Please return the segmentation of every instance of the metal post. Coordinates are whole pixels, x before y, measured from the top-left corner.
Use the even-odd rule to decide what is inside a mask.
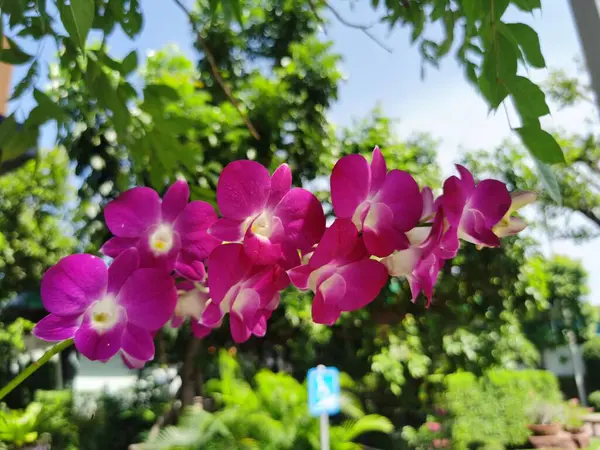
[[[599,114],[600,114],[600,53],[598,49],[600,45],[600,9],[598,4],[598,0],[570,0],[571,10],[579,36],[579,38],[591,81],[593,90],[595,95]]]
[[[324,413],[320,417],[320,430],[321,450],[330,450],[329,426],[329,418],[328,414]]]

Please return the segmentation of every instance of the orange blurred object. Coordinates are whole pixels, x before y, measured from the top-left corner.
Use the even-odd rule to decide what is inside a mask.
[[[11,78],[13,69],[11,65],[0,63],[0,114],[5,116],[7,112],[8,101],[10,97]],[[2,48],[7,48],[8,44],[7,40],[3,36],[2,41]]]

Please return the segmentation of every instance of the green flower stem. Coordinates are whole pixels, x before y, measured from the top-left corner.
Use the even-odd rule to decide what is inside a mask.
[[[1,400],[41,367],[46,363],[54,356],[73,344],[73,338],[59,342],[47,351],[44,354],[39,360],[32,363],[23,371],[20,373],[5,386],[0,391],[0,400]]]

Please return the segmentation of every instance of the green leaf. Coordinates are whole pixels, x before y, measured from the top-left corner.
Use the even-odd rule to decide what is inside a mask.
[[[121,66],[121,72],[123,75],[127,75],[136,69],[138,65],[138,59],[137,52],[134,50],[127,55],[123,60]]]
[[[538,34],[528,25],[521,23],[507,23],[505,25],[515,38],[524,53],[526,61],[533,67],[538,68],[542,68],[546,67],[545,60],[541,51],[540,43]]]
[[[513,80],[506,83],[514,101],[517,109],[521,116],[537,118],[549,114],[550,111],[545,99],[545,93],[534,83],[527,78],[518,76]]]
[[[175,101],[180,99],[180,95],[175,89],[170,86],[163,84],[150,84],[145,86],[144,91],[144,98],[152,97],[169,100],[170,101]]]
[[[1,151],[0,160],[10,160],[19,156],[36,145],[39,137],[39,127],[31,123],[29,119],[22,126],[17,123],[13,114],[4,120],[0,126],[0,147]]]
[[[486,12],[491,15],[493,12],[493,17],[494,21],[499,21],[506,10],[510,4],[510,0],[495,0],[489,1],[480,0],[481,5],[482,4],[485,11]],[[492,7],[493,5],[493,11]]]
[[[98,92],[98,100],[101,105],[112,112],[112,122],[115,129],[119,134],[127,132],[127,126],[131,120],[131,116],[126,102],[113,87],[110,80],[104,72],[100,71],[99,72],[94,80],[94,88],[92,91]]]
[[[59,13],[64,26],[70,37],[81,49],[85,49],[85,45],[88,34],[93,24],[95,12],[95,0],[60,0],[58,4]]]
[[[534,161],[539,176],[542,183],[549,195],[558,205],[562,204],[562,197],[557,179],[551,167],[535,158],[534,157]]]
[[[31,87],[33,83],[35,78],[37,77],[38,73],[39,66],[36,60],[30,67],[24,78],[23,78],[15,88],[12,94],[11,99],[12,100],[18,99],[20,97]]]
[[[534,157],[545,163],[551,164],[564,162],[564,155],[559,145],[553,136],[542,129],[533,125],[527,125],[514,130],[520,137],[523,143]]]
[[[30,61],[33,57],[24,51],[17,45],[15,41],[9,38],[6,38],[10,48],[0,50],[0,61],[12,65],[18,65],[25,64]]]
[[[512,3],[520,9],[527,12],[530,12],[536,9],[541,9],[541,0],[512,0]]]
[[[69,118],[68,114],[59,106],[43,92],[35,88],[34,93],[34,98],[38,103],[38,105],[41,110],[49,119],[53,118],[60,122]]]
[[[0,127],[0,161],[9,160],[19,155],[11,153],[11,141],[14,137],[18,130],[16,121],[14,115],[10,115],[1,122]]]
[[[480,17],[482,10],[482,4],[481,0],[463,0],[461,3],[464,15],[469,26],[475,24],[475,21]]]

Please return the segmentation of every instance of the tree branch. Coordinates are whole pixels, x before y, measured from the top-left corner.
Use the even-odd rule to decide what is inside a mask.
[[[182,2],[181,0],[174,0],[174,1],[187,17],[194,31],[197,35],[197,39],[200,46],[205,54],[211,69],[213,76],[227,97],[230,102],[235,108],[244,121],[251,134],[256,140],[260,140],[260,136],[259,134],[249,119],[240,108],[239,103],[235,98],[231,90],[221,75],[217,64],[202,34],[202,30],[198,26],[192,14]]]
[[[578,211],[591,221],[595,223],[599,228],[600,226],[600,217],[599,217],[590,210],[580,209],[578,209]]]
[[[390,47],[386,46],[380,39],[371,32],[371,28],[375,25],[371,24],[364,24],[351,22],[346,19],[332,6],[326,1],[323,1],[324,6],[331,11],[338,21],[347,27],[356,29],[362,32],[367,36],[374,42],[379,46],[389,53],[392,53],[393,51]],[[317,9],[315,5],[313,0],[308,0],[311,7],[318,19]]]

